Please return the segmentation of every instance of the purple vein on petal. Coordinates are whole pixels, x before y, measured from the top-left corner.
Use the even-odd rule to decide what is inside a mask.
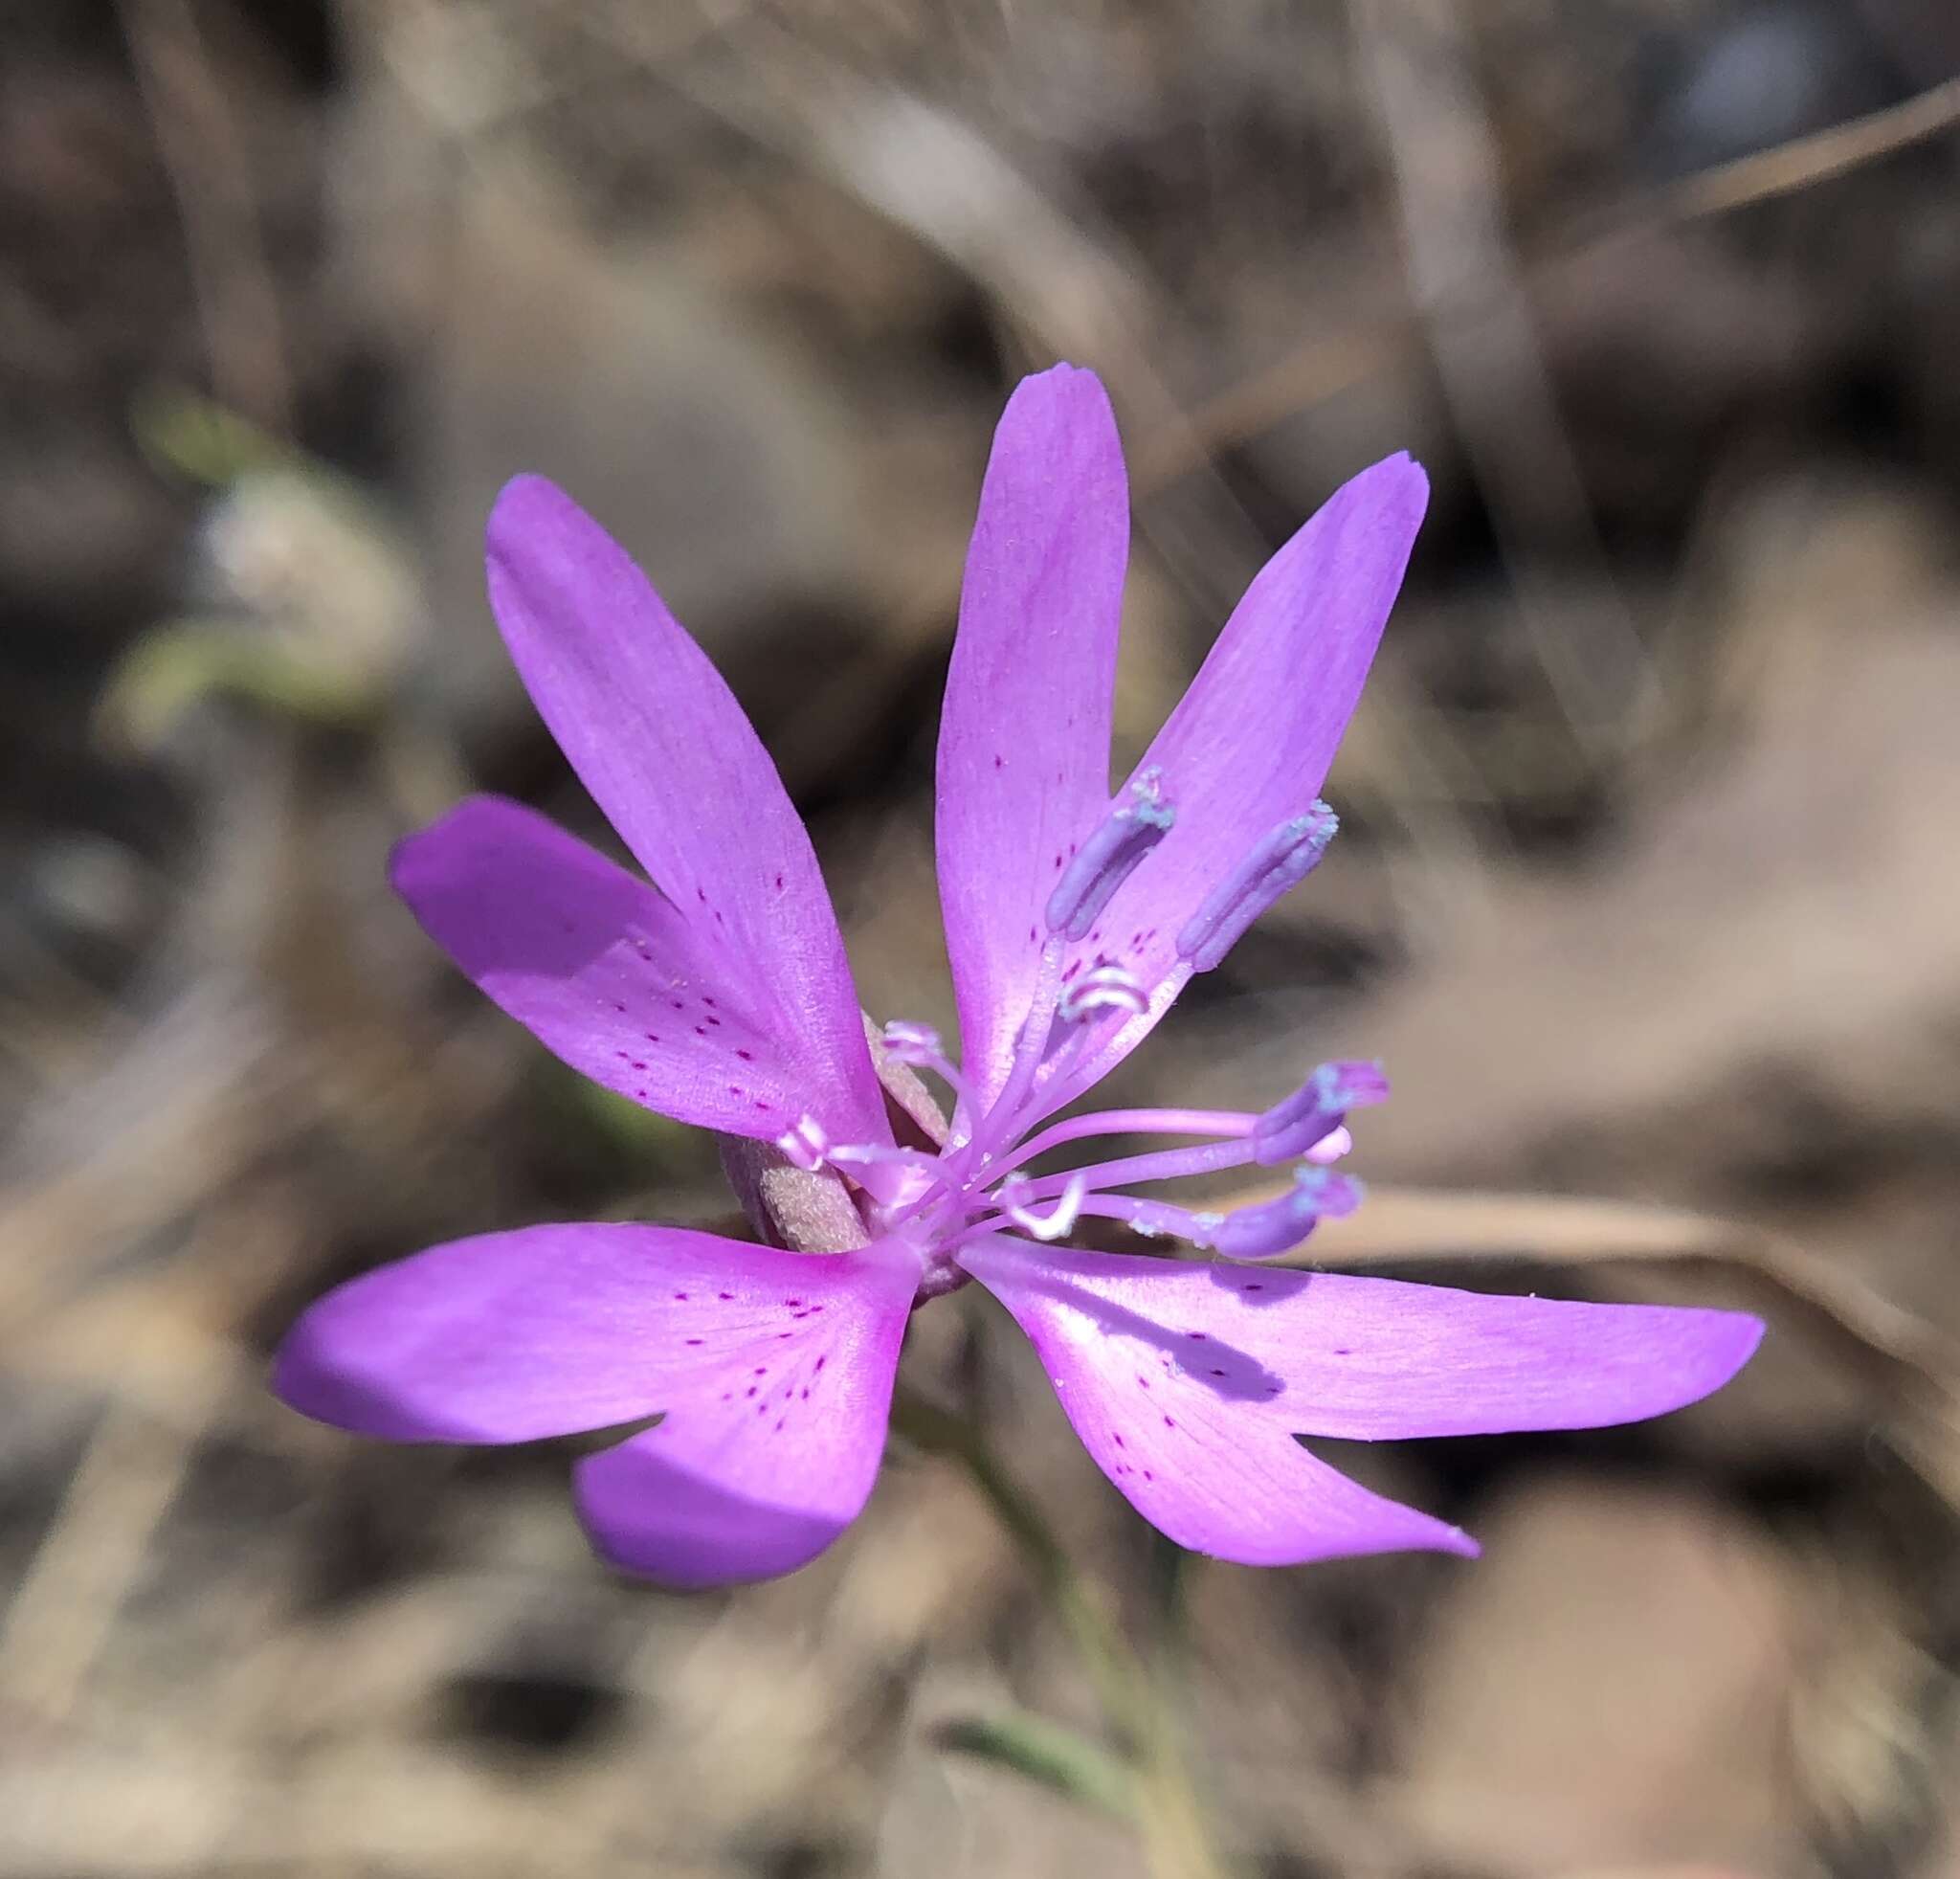
[[[609,1089],[679,1121],[746,1136],[773,1139],[817,1100],[828,1067],[796,1032],[764,1029],[750,1014],[752,988],[730,978],[729,965],[662,896],[540,815],[501,797],[468,798],[436,823],[398,846],[390,870],[393,885],[425,928],[489,997],[573,1068]]]

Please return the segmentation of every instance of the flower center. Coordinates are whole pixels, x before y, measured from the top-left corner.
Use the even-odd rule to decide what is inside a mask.
[[[1384,1100],[1388,1085],[1378,1066],[1353,1063],[1323,1064],[1287,1099],[1261,1113],[1162,1108],[1098,1111],[1041,1127],[1127,1052],[1130,1027],[1155,1020],[1194,973],[1214,968],[1248,926],[1320,861],[1337,827],[1324,802],[1275,829],[1227,874],[1177,934],[1171,966],[1152,986],[1118,959],[1078,951],[1114,894],[1175,826],[1157,771],[1145,771],[1067,861],[1043,910],[1048,930],[1006,1079],[985,1104],[929,1027],[903,1020],[885,1025],[880,1043],[889,1059],[940,1079],[953,1097],[950,1130],[939,1152],[883,1145],[832,1144],[812,1115],[779,1138],[776,1146],[798,1168],[834,1167],[860,1188],[871,1228],[912,1244],[922,1260],[922,1298],[963,1282],[954,1263],[963,1244],[989,1234],[1013,1230],[1045,1241],[1065,1238],[1083,1217],[1112,1218],[1147,1236],[1168,1234],[1234,1258],[1266,1258],[1302,1243],[1319,1219],[1353,1211],[1360,1186],[1330,1168],[1352,1145],[1344,1123],[1348,1110]],[[1271,1166],[1301,1159],[1292,1193],[1223,1215],[1127,1194],[1124,1189],[1254,1164]],[[1029,1165],[1072,1143],[1127,1135],[1199,1137],[1195,1144],[1037,1174]]]

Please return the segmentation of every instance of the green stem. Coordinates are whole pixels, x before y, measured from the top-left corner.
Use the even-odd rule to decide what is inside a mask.
[[[893,1403],[892,1427],[923,1448],[960,1461],[1007,1531],[1065,1626],[1094,1684],[1106,1725],[1137,1774],[1136,1813],[1154,1879],[1228,1879],[1228,1869],[1214,1845],[1165,1689],[1129,1646],[1102,1594],[1080,1575],[1042,1513],[1002,1466],[983,1435],[972,1423],[919,1398],[902,1385]]]

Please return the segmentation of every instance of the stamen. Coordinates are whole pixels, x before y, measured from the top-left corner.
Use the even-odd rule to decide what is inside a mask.
[[[927,1065],[941,1053],[942,1043],[938,1033],[928,1025],[895,1018],[882,1026],[881,1042],[886,1053],[900,1063],[915,1067]]]
[[[877,1145],[833,1145],[814,1117],[805,1114],[793,1128],[776,1138],[775,1145],[793,1166],[810,1174],[826,1167],[853,1170],[859,1186],[883,1207],[912,1205],[949,1180],[940,1158],[915,1150]]]
[[[1012,1123],[1032,1085],[1052,1034],[1060,989],[1065,942],[1053,935],[1042,948],[1034,999],[1017,1038],[1015,1054],[1007,1082],[976,1127],[968,1150],[983,1154],[997,1145],[1006,1126]]]
[[[1363,1192],[1359,1182],[1323,1167],[1311,1166],[1296,1170],[1294,1191],[1274,1200],[1232,1211],[1213,1233],[1211,1242],[1220,1254],[1235,1260],[1259,1260],[1284,1253],[1304,1241],[1321,1219],[1349,1216],[1360,1204]]]
[[[1176,952],[1199,973],[1215,968],[1251,925],[1319,863],[1339,826],[1333,810],[1318,799],[1310,811],[1277,827],[1206,899],[1176,937]]]
[[[1144,1238],[1175,1237],[1201,1247],[1210,1247],[1212,1235],[1225,1217],[1215,1213],[1192,1211],[1173,1204],[1121,1196],[1088,1194],[1081,1198],[1078,1215],[1117,1219]],[[964,1244],[1020,1223],[1014,1215],[999,1212],[974,1221],[961,1231],[954,1243]]]
[[[813,1116],[805,1113],[794,1127],[775,1139],[775,1146],[792,1165],[804,1172],[813,1173],[821,1168],[829,1152],[827,1134]]]
[[[1044,914],[1049,931],[1073,942],[1085,937],[1119,886],[1174,825],[1175,810],[1162,802],[1160,773],[1153,766],[1131,783],[1132,800],[1112,810],[1071,859],[1049,898]]]
[[[1171,1203],[1115,1195],[1100,1195],[1084,1199],[1081,1213],[1121,1220],[1133,1232],[1145,1238],[1174,1237],[1205,1248],[1226,1217],[1214,1212],[1191,1210]]]
[[[1093,1011],[1120,1010],[1136,1017],[1148,1009],[1148,997],[1140,980],[1120,965],[1104,964],[1083,973],[1061,999],[1058,1013],[1065,1021],[1075,1024]]]
[[[1044,1242],[1057,1241],[1072,1230],[1081,1211],[1087,1192],[1087,1181],[1079,1174],[1071,1176],[1053,1208],[1045,1216],[1036,1214],[1028,1204],[1033,1189],[1025,1177],[1013,1176],[1002,1183],[993,1197],[1005,1216],[1018,1228]]]
[[[954,1108],[947,1149],[961,1147],[969,1133],[972,1104],[970,1087],[960,1071],[946,1055],[938,1033],[928,1025],[903,1020],[890,1020],[883,1028],[880,1040],[888,1058],[914,1069],[927,1069],[945,1081],[954,1096]]]
[[[1301,1088],[1260,1116],[1252,1133],[1257,1162],[1267,1167],[1292,1160],[1311,1151],[1342,1125],[1348,1109],[1385,1102],[1389,1093],[1389,1083],[1378,1063],[1338,1062],[1320,1064]]]
[[[1137,1109],[1099,1111],[1068,1119],[1044,1130],[1019,1145],[1002,1164],[1001,1173],[1033,1160],[1054,1148],[1080,1139],[1123,1133],[1179,1134],[1236,1139],[1251,1136],[1259,1119],[1246,1112],[1197,1110]]]
[[[949,1181],[946,1166],[937,1155],[907,1148],[878,1145],[834,1145],[826,1151],[825,1159],[835,1167],[851,1169],[859,1185],[884,1207],[912,1206]]]
[[[1149,1152],[1119,1158],[1072,1171],[1031,1177],[1031,1198],[1046,1198],[1061,1191],[1064,1183],[1079,1174],[1096,1190],[1188,1177],[1241,1167],[1253,1158],[1249,1140],[1232,1139],[1180,1149]]]
[[[937,1155],[907,1148],[879,1145],[836,1145],[827,1149],[826,1159],[836,1167],[905,1166],[922,1172],[936,1173],[942,1165]]]

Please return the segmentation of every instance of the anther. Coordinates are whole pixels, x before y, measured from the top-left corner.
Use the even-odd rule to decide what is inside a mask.
[[[1278,826],[1204,901],[1176,937],[1176,951],[1196,973],[1214,969],[1252,924],[1318,864],[1336,832],[1339,822],[1332,809],[1318,799],[1307,813]]]
[[[1363,1192],[1359,1182],[1323,1167],[1311,1166],[1296,1170],[1294,1190],[1277,1199],[1234,1210],[1212,1233],[1211,1244],[1227,1258],[1245,1260],[1268,1259],[1297,1247],[1310,1235],[1320,1219],[1347,1217],[1360,1205]]]
[[[794,1127],[776,1138],[775,1145],[792,1165],[805,1172],[815,1172],[821,1168],[831,1149],[825,1131],[813,1116],[805,1113]]]
[[[1259,1117],[1252,1132],[1255,1161],[1270,1167],[1303,1155],[1340,1128],[1348,1109],[1384,1102],[1389,1094],[1389,1082],[1378,1063],[1350,1061],[1322,1063],[1298,1090]]]
[[[1061,1000],[1058,1013],[1065,1021],[1074,1022],[1096,1011],[1120,1010],[1137,1016],[1148,1010],[1149,999],[1140,980],[1121,966],[1111,964],[1098,967],[1082,974]]]
[[[929,1026],[905,1020],[890,1020],[883,1026],[880,1040],[885,1053],[895,1061],[912,1067],[925,1067],[944,1055],[939,1034]]]
[[[1047,903],[1045,916],[1048,931],[1072,941],[1083,938],[1123,882],[1172,828],[1176,811],[1162,801],[1160,773],[1153,766],[1131,783],[1131,800],[1113,809],[1068,862]]]
[[[1014,1175],[1002,1182],[993,1198],[1015,1227],[1043,1242],[1057,1241],[1072,1230],[1080,1217],[1087,1189],[1086,1179],[1079,1174],[1073,1176],[1047,1215],[1036,1214],[1024,1198],[1019,1198],[1031,1184],[1022,1176]]]

